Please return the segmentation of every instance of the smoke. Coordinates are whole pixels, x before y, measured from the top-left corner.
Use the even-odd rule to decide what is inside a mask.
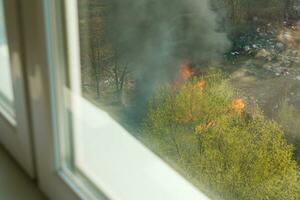
[[[160,84],[171,80],[182,62],[188,60],[196,64],[213,61],[220,58],[226,50],[230,47],[230,43],[225,33],[220,30],[218,22],[220,21],[216,13],[211,8],[209,0],[110,0],[109,4],[107,34],[114,48],[118,53],[120,59],[129,63],[137,80],[137,92],[140,97],[138,101],[143,102],[141,99],[146,99],[151,95],[156,84]]]
[[[114,40],[118,42],[120,46],[130,54],[146,56],[151,56],[156,55],[160,58],[164,58],[174,56],[181,51],[186,51],[185,53],[193,59],[212,59],[224,52],[228,48],[229,44],[226,34],[219,31],[217,22],[218,20],[216,13],[211,10],[209,0],[119,0],[112,0],[111,12],[111,32]]]

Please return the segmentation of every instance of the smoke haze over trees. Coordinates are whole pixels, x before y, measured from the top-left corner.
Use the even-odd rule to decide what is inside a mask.
[[[300,119],[300,48],[300,2],[296,0],[79,0],[82,87],[83,93],[87,98],[109,113],[134,135],[177,169],[201,189],[212,192],[220,199],[237,199],[241,200],[264,199],[284,199],[299,200],[299,190],[300,136],[298,128]],[[211,69],[222,71],[216,78],[212,79]]]

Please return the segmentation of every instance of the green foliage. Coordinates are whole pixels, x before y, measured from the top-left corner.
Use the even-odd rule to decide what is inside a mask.
[[[283,127],[289,134],[289,135],[295,139],[297,139],[297,137],[300,137],[298,133],[299,133],[300,127],[300,114],[294,106],[289,104],[287,99],[283,100],[278,110],[278,112],[276,118],[276,119]]]
[[[293,147],[287,143],[283,136],[283,132],[276,122],[267,120],[259,111],[249,114],[244,111],[240,112],[235,108],[232,102],[238,98],[237,94],[223,77],[221,73],[213,72],[202,78],[195,78],[178,87],[167,86],[160,88],[149,104],[149,111],[142,130],[142,138],[146,144],[176,168],[196,185],[215,199],[242,200],[263,200],[268,199],[277,200],[298,200],[300,196],[300,186],[298,166],[293,158]],[[206,85],[204,89],[198,87],[199,81],[205,81]]]
[[[295,155],[299,163],[300,161],[300,137],[299,133],[300,129],[300,112],[292,105],[288,103],[288,99],[284,99],[280,105],[275,119],[283,128],[286,134],[286,137],[290,143],[294,144],[296,148],[296,155]]]

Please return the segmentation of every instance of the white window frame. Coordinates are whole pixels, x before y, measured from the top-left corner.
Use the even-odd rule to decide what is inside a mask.
[[[35,177],[34,161],[33,157],[32,140],[30,129],[28,108],[27,105],[27,93],[25,71],[25,63],[23,62],[22,39],[20,32],[20,16],[18,4],[17,0],[4,0],[4,8],[6,28],[6,33],[9,52],[10,63],[14,98],[14,112],[4,113],[8,111],[3,110],[0,114],[0,141],[31,178]]]
[[[26,73],[28,80],[29,99],[36,164],[36,171],[39,185],[42,190],[52,200],[101,199],[128,200],[142,199],[156,199],[150,197],[161,197],[157,199],[165,197],[185,197],[191,200],[195,199],[199,200],[208,199],[200,192],[160,159],[131,136],[124,135],[123,140],[131,143],[123,143],[123,148],[132,150],[136,149],[141,152],[138,156],[132,151],[127,151],[123,156],[128,160],[118,167],[111,165],[114,169],[106,172],[110,175],[105,178],[101,174],[92,180],[98,183],[99,188],[86,178],[85,174],[72,169],[72,164],[77,161],[72,160],[72,149],[70,149],[70,134],[69,124],[65,122],[68,117],[65,111],[65,102],[82,100],[78,79],[72,79],[70,84],[73,91],[69,91],[65,85],[63,78],[68,67],[75,70],[74,76],[79,76],[80,70],[79,33],[77,20],[77,0],[34,0],[27,2],[19,0],[22,14],[23,32],[25,39],[26,64],[27,68]],[[112,172],[120,170],[123,176],[128,178],[128,184],[119,185]],[[139,172],[141,176],[132,181],[121,168]],[[132,160],[141,156],[153,164],[146,170],[137,169],[145,166],[144,159]],[[157,169],[167,175],[164,179],[155,179],[162,175],[155,170],[152,174],[152,169]],[[135,195],[132,191],[133,186],[142,191]],[[100,158],[105,164],[110,164],[111,160]],[[170,179],[175,183],[175,187],[168,186]],[[131,189],[131,199],[127,194],[127,189]],[[133,161],[136,162],[137,166],[127,164]],[[68,108],[72,111],[72,105]],[[146,172],[148,176],[143,176]],[[69,162],[60,162],[64,160]],[[108,134],[110,130],[106,130]]]

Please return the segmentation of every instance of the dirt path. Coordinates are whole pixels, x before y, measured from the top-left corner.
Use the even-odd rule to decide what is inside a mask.
[[[255,66],[256,63],[252,65],[246,64],[243,62],[240,67],[236,67],[231,73],[231,81],[234,87],[240,91],[241,95],[248,99],[256,99],[258,104],[262,109],[267,116],[271,118],[276,114],[279,105],[282,100],[286,99],[300,111],[300,68],[296,67],[292,68],[280,73],[269,70],[259,66]],[[278,72],[281,68],[277,70]],[[264,64],[258,63],[262,65]],[[287,68],[283,68],[284,70]]]

